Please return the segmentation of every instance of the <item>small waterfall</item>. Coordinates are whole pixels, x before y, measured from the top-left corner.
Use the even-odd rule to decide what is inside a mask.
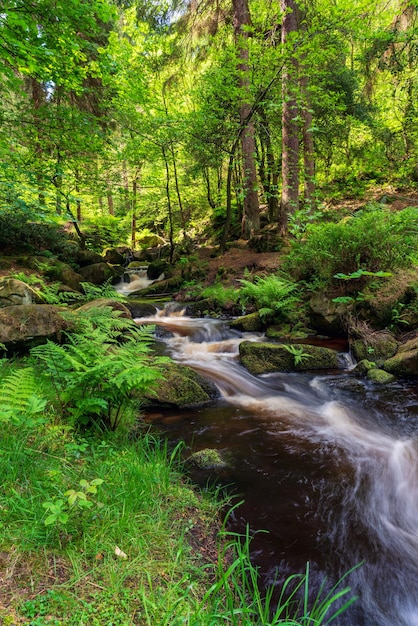
[[[123,295],[128,295],[145,288],[158,280],[162,280],[165,274],[161,274],[157,279],[150,280],[147,275],[147,266],[136,268],[126,269],[119,283],[115,284],[114,287],[117,292]]]
[[[172,332],[164,341],[173,358],[194,368],[217,384],[225,401],[252,416],[251,449],[257,449],[256,436],[264,430],[264,451],[260,451],[260,458],[268,456],[278,461],[284,453],[295,456],[299,485],[312,483],[314,491],[308,495],[303,506],[308,508],[304,515],[318,524],[318,531],[313,540],[319,553],[321,549],[330,556],[323,566],[327,575],[337,578],[353,566],[364,563],[350,575],[350,584],[359,598],[355,613],[342,614],[335,622],[336,626],[418,626],[418,446],[416,437],[399,437],[381,429],[378,422],[373,423],[366,407],[360,404],[347,406],[333,390],[326,375],[286,374],[255,378],[241,366],[238,359],[238,347],[243,338],[258,342],[264,338],[259,334],[237,333],[218,320],[198,320],[181,315],[171,316],[164,311],[151,318],[136,320],[140,323],[155,323]],[[321,478],[310,479],[307,468],[312,464],[320,466]],[[351,367],[351,361],[344,355],[341,360],[348,372]],[[277,504],[277,515],[284,515],[285,505]],[[274,498],[274,485],[270,497]],[[276,549],[281,553],[280,543]]]

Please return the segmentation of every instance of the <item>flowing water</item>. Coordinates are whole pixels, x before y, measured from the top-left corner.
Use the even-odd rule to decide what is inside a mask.
[[[147,418],[163,425],[173,439],[183,439],[191,451],[213,446],[229,459],[232,466],[218,477],[231,486],[244,501],[228,520],[232,531],[243,532],[247,523],[256,532],[252,544],[252,560],[259,566],[265,585],[276,579],[277,586],[290,574],[304,571],[307,560],[311,563],[311,590],[314,596],[325,577],[331,586],[350,568],[363,562],[348,578],[348,583],[359,597],[353,608],[333,622],[338,626],[418,626],[418,391],[416,385],[405,382],[379,387],[350,373],[350,359],[341,354],[342,370],[322,373],[282,374],[253,377],[238,362],[238,344],[244,339],[263,341],[261,335],[233,332],[221,321],[196,319],[159,312],[154,319],[137,319],[138,323],[155,323],[167,330],[162,335],[167,350],[177,361],[189,365],[217,384],[221,397],[214,406],[193,410],[155,413]]]

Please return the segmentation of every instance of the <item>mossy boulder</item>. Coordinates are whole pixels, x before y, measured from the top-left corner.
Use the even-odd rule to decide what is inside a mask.
[[[334,303],[324,292],[318,292],[309,300],[308,313],[309,319],[308,324],[316,331],[322,334],[330,336],[346,336],[346,321],[347,313],[349,309],[349,305],[340,303]]]
[[[216,470],[225,469],[228,465],[218,450],[211,448],[206,448],[192,454],[187,460],[189,464],[198,469],[203,470]]]
[[[82,249],[84,250],[79,250],[76,257],[76,261],[79,266],[83,267],[97,263],[103,262],[103,257],[96,252],[86,249]]]
[[[365,359],[369,359],[374,361],[379,364],[383,364],[383,362],[396,354],[398,347],[398,343],[394,337],[390,332],[371,332],[361,338],[357,338],[350,341],[350,349],[355,359],[358,361]]]
[[[230,328],[246,332],[255,332],[264,330],[265,326],[260,317],[259,312],[255,312],[247,315],[241,316],[230,322]]]
[[[16,305],[20,305],[37,303],[41,303],[42,299],[33,288],[22,281],[9,277],[0,278],[0,308]]]
[[[396,376],[402,376],[418,378],[418,336],[415,337],[402,344],[399,348],[395,356],[385,361],[383,367],[384,370]]]
[[[118,249],[109,248],[104,251],[103,258],[94,262],[100,262],[104,260],[106,262],[113,265],[122,265],[126,262],[127,258],[128,249],[125,251]]]
[[[123,272],[123,268],[121,268],[121,271],[116,270],[113,266],[108,263],[104,262],[100,262],[80,268],[80,272],[83,281],[92,283],[96,285],[100,285],[111,279],[118,277]]]
[[[376,368],[376,364],[373,362],[367,359],[363,359],[357,363],[353,370],[353,372],[354,372],[363,376],[365,375],[371,370]]]
[[[371,368],[367,373],[367,378],[378,384],[383,384],[381,385],[389,384],[396,380],[395,376],[381,369],[377,368]]]
[[[405,269],[403,268],[394,270],[391,276],[379,281],[373,281],[363,291],[363,301],[356,304],[356,314],[359,318],[368,321],[375,329],[383,329],[392,324],[402,329],[406,322],[413,327],[418,321],[418,267]]]
[[[206,405],[213,401],[219,394],[216,386],[189,367],[172,362],[166,365],[163,372],[164,379],[159,382],[154,391],[146,393],[146,406],[158,406],[184,408],[192,408]]]
[[[26,348],[49,338],[57,339],[61,331],[66,330],[71,326],[70,322],[61,315],[63,310],[62,308],[52,305],[44,304],[23,304],[21,305],[14,305],[0,309],[0,343],[2,343],[8,348],[20,347]]]
[[[265,334],[267,338],[273,340],[291,342],[306,339],[315,335],[315,332],[309,329],[304,329],[306,328],[296,330],[292,328],[290,324],[284,324],[280,326],[274,325],[268,327]]]
[[[167,275],[169,268],[169,266],[167,262],[163,260],[157,260],[149,263],[147,270],[147,275],[148,279],[154,281],[160,278],[160,276],[162,280],[166,274]]]
[[[283,372],[302,371],[320,369],[337,369],[341,366],[338,361],[338,352],[327,348],[302,344],[295,344],[287,345],[276,343],[268,343],[244,341],[240,344],[239,348],[240,358],[243,365],[253,374],[260,374],[272,372]]]
[[[126,306],[131,313],[133,318],[150,317],[155,316],[157,309],[155,305],[149,302],[147,302],[141,299],[135,299],[130,296],[126,302]]]

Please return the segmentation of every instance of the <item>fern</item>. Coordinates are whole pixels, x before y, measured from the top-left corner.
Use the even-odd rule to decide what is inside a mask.
[[[43,412],[47,403],[46,399],[42,398],[38,395],[40,388],[32,368],[28,367],[23,369],[19,369],[13,372],[2,381],[2,385],[0,393],[0,422],[6,423],[12,421],[21,424],[32,425],[32,417]]]
[[[55,387],[57,400],[60,404],[62,412],[77,424],[101,424],[105,429],[115,430],[122,416],[132,400],[133,392],[143,393],[153,386],[161,376],[159,367],[166,359],[159,357],[151,357],[149,345],[152,338],[149,329],[140,328],[133,321],[120,318],[119,313],[109,310],[97,309],[84,312],[77,332],[67,333],[67,344],[57,345],[49,341],[44,345],[31,349],[31,356],[37,363],[41,363],[44,375],[48,376]],[[115,334],[119,335],[123,330],[123,341],[118,343]]]
[[[287,313],[299,303],[300,299],[297,293],[297,285],[285,279],[273,274],[266,277],[255,276],[254,283],[246,279],[240,279],[242,286],[239,293],[239,300],[245,306],[250,303],[254,304],[258,308],[260,315],[265,317],[270,315],[286,317]]]

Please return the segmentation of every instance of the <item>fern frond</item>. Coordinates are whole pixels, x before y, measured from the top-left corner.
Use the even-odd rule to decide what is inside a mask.
[[[14,418],[20,420],[21,417],[27,418],[40,413],[44,410],[47,403],[47,400],[39,396],[39,385],[36,380],[34,372],[30,366],[13,372],[4,379],[0,391],[0,421],[7,422]]]

